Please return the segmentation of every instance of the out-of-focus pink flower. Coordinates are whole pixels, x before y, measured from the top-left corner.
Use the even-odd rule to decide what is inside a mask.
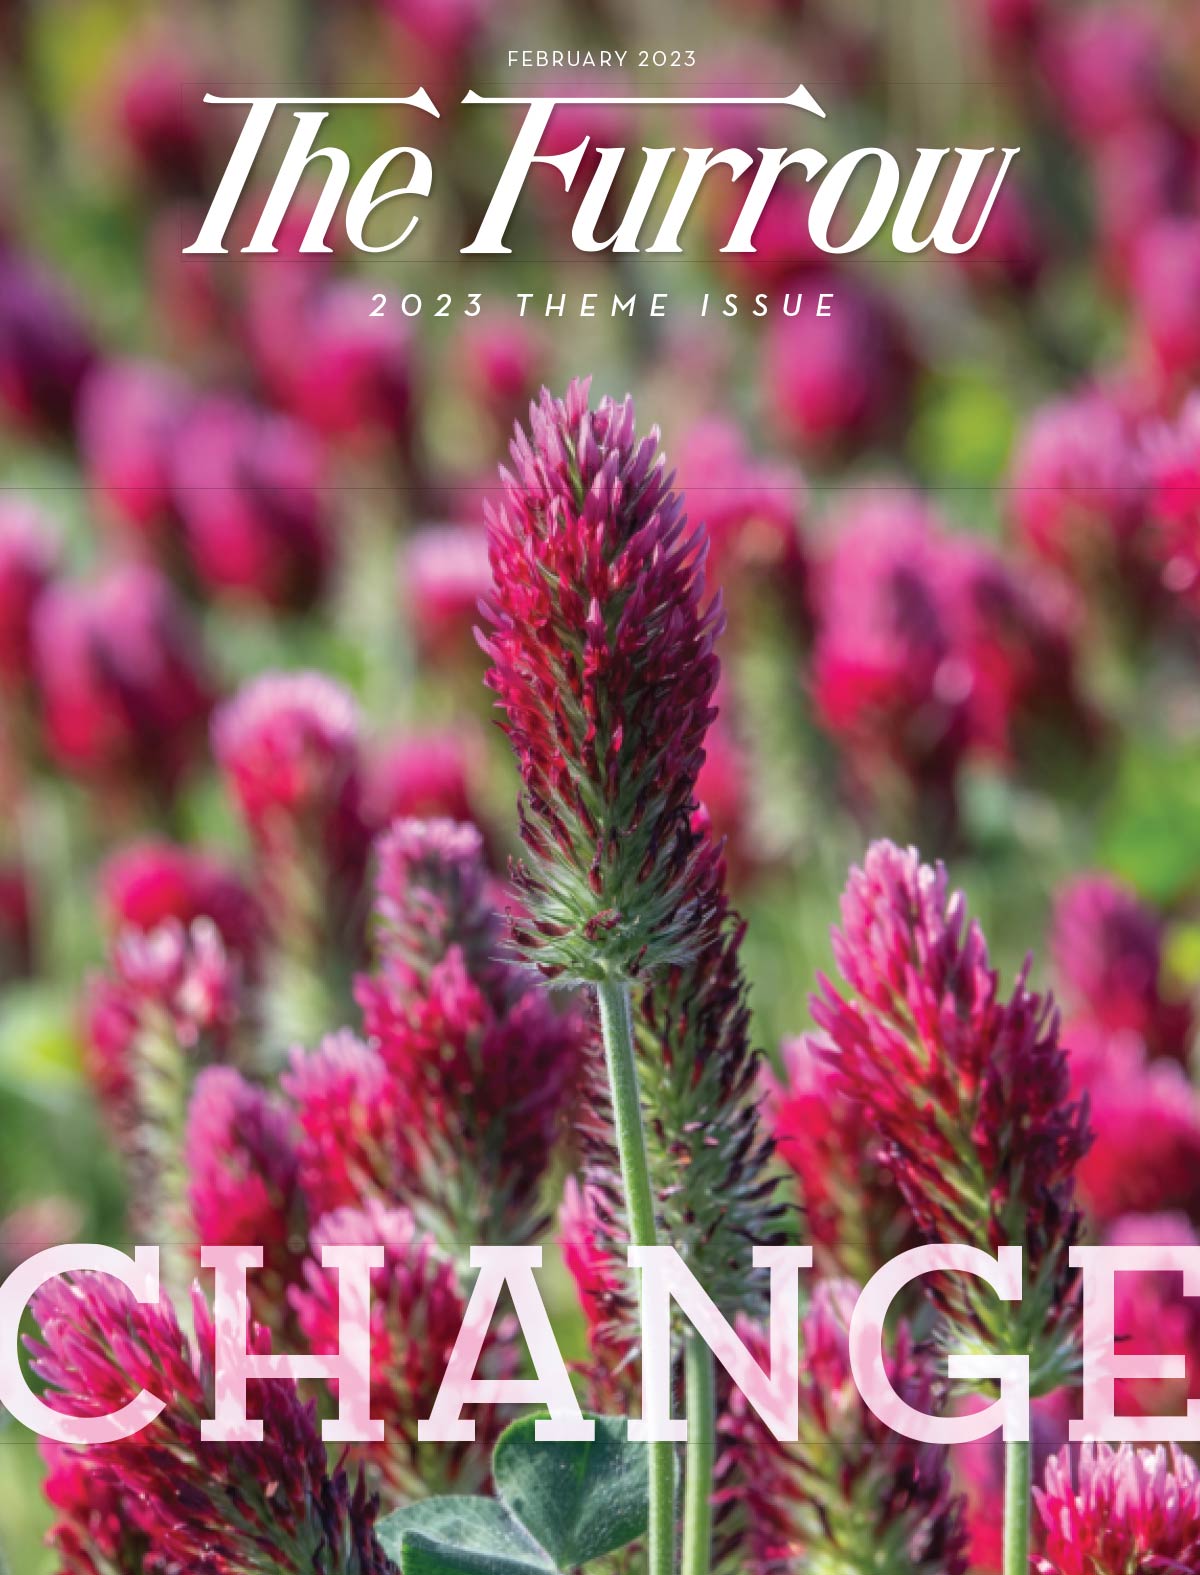
[[[1175,422],[1154,427],[1146,439],[1146,458],[1150,481],[1150,511],[1155,525],[1151,547],[1162,566],[1162,583],[1192,610],[1200,614],[1200,392],[1189,396]]]
[[[954,612],[946,597],[947,548],[938,519],[918,496],[899,492],[855,499],[831,527],[831,546],[818,578],[817,603],[818,630],[813,659],[813,691],[818,718],[846,749],[850,765],[861,781],[883,787],[888,771],[945,803],[970,740],[973,677],[964,653],[955,648]]]
[[[383,437],[397,442],[407,454],[415,415],[414,345],[407,321],[397,310],[372,317],[369,308],[372,291],[360,281],[324,282],[297,294],[290,312],[273,275],[262,287],[273,291],[280,309],[251,315],[251,333],[271,391],[292,415],[331,439],[361,445]]]
[[[1127,1213],[1150,1213],[1179,1208],[1200,1219],[1200,1099],[1181,1067],[1165,1060],[1147,1064],[1141,1044],[1113,1039],[1099,1031],[1074,1024],[1067,1032],[1074,1091],[1087,1094],[1089,1119],[1096,1139],[1077,1170],[1079,1198],[1093,1220],[1102,1226]]]
[[[33,629],[36,606],[52,580],[58,562],[57,543],[38,510],[17,500],[0,505],[0,691],[21,689],[31,679],[33,670]]]
[[[208,1245],[255,1245],[264,1249],[264,1266],[251,1277],[252,1303],[259,1321],[276,1325],[283,1311],[284,1288],[298,1280],[307,1221],[300,1189],[296,1131],[291,1113],[279,1098],[245,1080],[234,1067],[216,1066],[202,1070],[195,1082],[188,1111],[184,1147],[189,1213],[195,1241]]]
[[[1190,1571],[1200,1566],[1200,1470],[1192,1460],[1175,1450],[1133,1448],[1126,1444],[1115,1451],[1103,1443],[1082,1445],[1076,1476],[1072,1470],[1071,1450],[1065,1449],[1048,1463],[1042,1487],[1033,1490],[1041,1521],[1033,1566],[1039,1575],[1129,1575],[1130,1571]]]
[[[1145,488],[1134,432],[1118,407],[1098,392],[1090,391],[1045,405],[1034,414],[1018,446],[1010,474],[1013,517],[1022,540],[1038,557],[1075,573],[1119,572],[1136,550],[1145,515]]]
[[[1090,174],[1095,196],[1096,220],[1101,258],[1106,275],[1121,292],[1130,290],[1143,237],[1166,218],[1187,213],[1195,204],[1200,173],[1196,143],[1181,127],[1162,117],[1129,125],[1119,135],[1108,137],[1090,152]]]
[[[69,430],[73,418],[77,394],[95,354],[91,337],[62,286],[36,263],[9,251],[0,255],[0,403],[18,423],[61,434]]]
[[[1118,1415],[1183,1415],[1188,1397],[1200,1397],[1200,1309],[1195,1298],[1184,1296],[1181,1276],[1157,1273],[1119,1272],[1115,1279],[1115,1320],[1116,1350],[1121,1356],[1181,1354],[1188,1366],[1183,1380],[1119,1379],[1116,1384],[1116,1411]],[[1106,1244],[1114,1246],[1177,1246],[1195,1249],[1200,1243],[1195,1228],[1182,1213],[1125,1215],[1118,1219],[1107,1233]]]
[[[989,40],[1000,53],[1012,60],[1027,63],[1029,49],[1038,39],[1052,12],[1050,0],[976,0],[976,7],[982,13]]]
[[[298,822],[320,826],[343,811],[348,791],[357,794],[360,719],[352,695],[333,680],[318,672],[266,673],[248,684],[217,711],[212,728],[213,751],[254,839],[268,845],[279,830]]]
[[[167,581],[148,565],[117,567],[93,583],[56,584],[44,594],[36,608],[33,631],[35,670],[48,746],[62,769],[92,781],[140,786],[148,783],[169,794],[178,784],[201,746],[213,692],[195,630]]]
[[[1079,621],[1079,607],[1068,583],[1048,572],[1010,565],[992,548],[976,538],[960,538],[946,551],[947,598],[956,647],[971,671],[968,705],[972,747],[1003,760],[1014,759],[1024,736],[1033,729],[1053,727],[1059,740],[1071,736],[1086,742],[1095,725],[1077,686],[1076,638]],[[1025,753],[1035,764],[1040,753],[1036,742]]]
[[[1072,131],[1085,143],[1097,143],[1157,114],[1164,108],[1164,57],[1162,31],[1151,11],[1125,0],[1112,0],[1057,16],[1042,53],[1042,65],[1052,100]]]
[[[1139,244],[1134,266],[1133,283],[1134,310],[1139,331],[1143,335],[1162,374],[1169,385],[1188,385],[1200,371],[1200,218],[1165,218],[1151,228]]]
[[[533,397],[541,380],[547,358],[546,346],[535,329],[522,318],[481,317],[464,321],[456,349],[468,390],[491,419],[507,428]]]
[[[213,1415],[212,1319],[198,1290],[194,1297],[195,1342],[188,1340],[165,1296],[157,1305],[139,1305],[120,1283],[97,1273],[50,1281],[36,1296],[32,1310],[41,1334],[29,1342],[33,1367],[48,1386],[47,1403],[70,1416],[95,1417],[118,1411],[139,1388],[170,1398],[165,1411],[147,1428],[122,1442],[70,1452],[100,1489],[92,1503],[115,1490],[134,1527],[144,1533],[162,1566],[230,1575],[261,1566],[295,1575],[388,1575],[392,1568],[373,1537],[375,1507],[361,1488],[352,1491],[343,1470],[329,1470],[313,1406],[304,1406],[293,1382],[274,1381],[261,1385],[256,1400],[265,1431],[261,1443],[200,1444],[200,1421]],[[250,1350],[265,1355],[270,1343],[261,1330],[251,1327]]]
[[[262,915],[250,890],[236,872],[200,850],[160,840],[147,839],[131,844],[112,856],[102,868],[99,883],[101,905],[106,922],[113,934],[129,928],[146,933],[173,919],[188,928],[197,918],[213,921],[227,950],[239,960],[249,975],[254,976],[262,944]]]
[[[823,977],[810,1005],[814,1022],[829,1037],[835,1088],[860,1105],[922,1237],[933,1242],[968,1241],[990,1252],[1003,1241],[1023,1244],[1029,1313],[998,1312],[994,1299],[955,1285],[943,1307],[955,1324],[1031,1341],[1031,1367],[1045,1374],[1035,1394],[1060,1387],[1076,1358],[1077,1278],[1066,1259],[1083,1226],[1075,1200],[1075,1173],[1089,1146],[1086,1106],[1071,1098],[1067,1057],[1058,1041],[1058,1016],[1051,1000],[1028,989],[1026,964],[1006,1001],[979,925],[969,919],[963,894],[951,890],[945,867],[922,865],[918,851],[876,841],[850,876],[842,901],[842,925],[831,936],[840,985]]]
[[[405,818],[425,820],[438,819],[482,823],[479,795],[485,762],[483,741],[466,728],[403,733],[377,748],[366,762],[363,792],[364,815],[373,828],[384,829],[394,820]]]
[[[416,1425],[431,1412],[464,1318],[466,1303],[453,1262],[441,1252],[431,1236],[420,1233],[410,1213],[369,1199],[361,1208],[344,1208],[325,1216],[313,1229],[302,1285],[292,1290],[290,1300],[311,1351],[334,1354],[340,1346],[337,1277],[320,1265],[321,1248],[328,1245],[384,1245],[385,1267],[371,1271],[371,1415],[385,1423],[386,1439],[364,1451],[392,1488],[409,1496],[478,1490],[486,1480],[491,1447],[502,1423],[503,1413],[492,1407],[480,1412],[475,1441],[467,1446],[419,1445]],[[481,1358],[479,1377],[515,1377],[518,1355],[510,1333],[503,1328],[490,1339]]]
[[[676,482],[687,497],[692,516],[704,522],[710,544],[709,583],[731,593],[736,612],[739,583],[749,580],[754,601],[765,591],[779,591],[790,609],[803,617],[807,577],[806,553],[802,533],[808,502],[808,488],[802,472],[793,465],[755,458],[736,423],[715,417],[700,423],[688,432],[677,458]]]
[[[894,1179],[879,1156],[879,1146],[864,1110],[841,1091],[826,1056],[810,1038],[796,1038],[781,1046],[782,1078],[764,1070],[764,1115],[779,1158],[793,1170],[799,1182],[805,1239],[813,1243],[820,1271],[850,1273],[863,1281],[894,1254],[908,1226]]]
[[[761,861],[761,851],[753,824],[754,776],[753,762],[722,713],[712,724],[706,737],[705,760],[697,778],[696,788],[698,808],[693,818],[693,827],[721,846],[731,884],[736,885],[751,880]]]
[[[1074,878],[1057,896],[1050,947],[1065,1005],[1077,1018],[1115,1037],[1127,1035],[1141,1040],[1151,1056],[1166,1056],[1187,1065],[1193,1024],[1191,1011],[1184,999],[1168,999],[1163,992],[1164,926],[1159,917],[1116,879],[1101,873]]]
[[[0,1281],[7,1277],[8,1273],[29,1258],[45,1250],[75,1241],[82,1221],[82,1211],[75,1201],[63,1195],[49,1193],[15,1209],[0,1220]]]
[[[312,606],[327,588],[336,555],[326,496],[324,453],[312,434],[293,421],[238,399],[216,396],[194,403],[175,433],[170,477],[173,502],[181,520],[189,558],[201,582],[213,591],[279,608],[302,610]]]
[[[213,123],[204,109],[203,67],[179,46],[163,36],[139,40],[120,62],[112,112],[115,129],[142,174],[164,191],[202,192],[206,183],[213,147]]]
[[[165,367],[147,361],[103,361],[89,376],[81,392],[77,434],[84,466],[91,484],[119,524],[136,540],[161,548],[166,545],[172,522],[173,502],[171,476],[173,446],[189,397],[182,379]]]
[[[1021,188],[1015,184],[1010,173],[996,193],[989,213],[975,245],[968,252],[952,255],[952,261],[969,279],[982,287],[998,287],[1018,292],[1027,292],[1036,284],[1046,262],[1046,248],[1042,230]],[[972,188],[956,231],[960,239],[974,233],[990,190],[986,180],[980,180]]]
[[[764,405],[771,425],[783,437],[806,451],[852,450],[903,424],[912,378],[912,356],[893,313],[883,300],[859,283],[842,276],[806,275],[797,287],[804,292],[798,316],[772,318],[764,366]],[[817,300],[822,292],[829,294],[828,316],[817,316]]]
[[[422,654],[434,665],[460,664],[473,651],[472,630],[477,619],[480,600],[490,592],[492,580],[486,532],[473,525],[428,525],[416,531],[402,549],[399,567],[400,595]]]
[[[856,1567],[864,1545],[881,1567],[908,1575],[963,1575],[967,1564],[962,1500],[953,1494],[946,1448],[914,1442],[885,1427],[862,1402],[851,1374],[848,1327],[859,1287],[846,1280],[818,1284],[803,1325],[800,1364],[800,1437],[797,1443],[778,1444],[749,1408],[740,1390],[733,1390],[719,1428],[723,1446],[718,1463],[718,1498],[729,1521],[729,1549],[744,1575],[788,1575],[802,1558],[833,1567]],[[943,1387],[928,1356],[915,1350],[907,1328],[901,1327],[888,1362],[892,1387],[919,1411],[936,1411]]]

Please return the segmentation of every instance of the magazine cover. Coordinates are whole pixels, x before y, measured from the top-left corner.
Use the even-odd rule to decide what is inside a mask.
[[[0,1572],[24,1575],[1183,1575],[1200,1567],[1200,8],[1179,0],[1,0],[0,81]]]

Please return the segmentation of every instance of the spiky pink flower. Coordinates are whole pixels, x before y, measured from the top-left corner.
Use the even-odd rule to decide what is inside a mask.
[[[238,400],[216,397],[194,403],[176,433],[171,466],[172,497],[182,523],[187,553],[201,582],[216,593],[277,608],[305,610],[321,599],[332,573],[336,546],[324,493],[324,456],[313,434],[290,419]]]
[[[216,1065],[200,1071],[193,1088],[183,1141],[188,1207],[195,1241],[208,1245],[252,1245],[264,1248],[264,1266],[251,1277],[252,1304],[260,1321],[273,1326],[283,1311],[284,1288],[298,1280],[307,1220],[301,1192],[295,1125],[290,1111],[278,1097],[249,1083],[235,1068]]]
[[[1161,567],[1163,583],[1170,592],[1179,596],[1193,613],[1200,613],[1200,392],[1187,399],[1174,423],[1156,426],[1146,439],[1146,456],[1150,479],[1150,510],[1156,527],[1151,546]]]
[[[319,1264],[321,1248],[327,1245],[384,1245],[386,1265],[371,1272],[371,1415],[385,1423],[386,1438],[365,1453],[393,1489],[413,1498],[436,1492],[468,1492],[479,1489],[488,1478],[490,1450],[500,1426],[496,1407],[480,1413],[475,1442],[467,1446],[420,1445],[417,1434],[417,1422],[430,1414],[465,1315],[466,1301],[455,1266],[428,1235],[422,1235],[408,1211],[369,1200],[360,1209],[344,1208],[322,1218],[313,1230],[303,1283],[291,1292],[290,1300],[311,1351],[335,1353],[339,1346],[339,1313],[336,1278]],[[494,1332],[481,1358],[480,1377],[515,1377],[518,1356],[511,1327]]]
[[[1162,920],[1129,889],[1114,878],[1100,873],[1077,877],[1061,890],[1056,900],[1050,946],[1064,1004],[1083,1022],[1114,1036],[1129,1035],[1141,1040],[1151,1056],[1166,1056],[1187,1065],[1192,1031],[1192,1012],[1184,999],[1170,999],[1164,988],[1164,926]]]
[[[610,1345],[618,1322],[617,1309],[624,1305],[628,1293],[627,1276],[620,1261],[612,1257],[605,1244],[611,1222],[606,1226],[606,1200],[596,1188],[571,1177],[567,1181],[558,1215],[558,1240],[564,1264],[573,1281],[587,1327],[589,1344],[595,1352]]]
[[[149,1538],[136,1520],[136,1501],[109,1472],[96,1469],[84,1452],[44,1440],[39,1447],[46,1469],[42,1485],[44,1496],[55,1512],[55,1521],[47,1540],[58,1562],[58,1575],[168,1575],[163,1563],[151,1553]]]
[[[227,951],[239,960],[248,975],[254,976],[262,941],[262,917],[254,897],[239,874],[203,851],[163,840],[145,839],[126,846],[105,862],[98,881],[103,918],[113,934],[129,928],[145,934],[174,919],[186,928],[199,918],[212,921]]]
[[[813,1568],[886,1570],[894,1575],[961,1575],[966,1568],[966,1538],[962,1502],[952,1492],[947,1449],[914,1442],[887,1428],[862,1403],[850,1370],[848,1326],[859,1288],[846,1280],[819,1284],[804,1321],[800,1369],[800,1435],[797,1443],[776,1443],[736,1389],[731,1394],[720,1429],[724,1447],[718,1466],[719,1497],[727,1523],[727,1539],[738,1570],[750,1575],[788,1575],[804,1561]],[[935,1410],[944,1390],[927,1353],[918,1353],[906,1328],[900,1328],[889,1362],[892,1385],[918,1410]]]
[[[35,667],[48,746],[62,769],[101,784],[154,784],[163,794],[173,792],[198,752],[214,692],[195,630],[166,580],[149,566],[130,565],[113,569],[93,584],[55,584],[37,603],[33,631]]]
[[[1200,1467],[1175,1449],[1136,1449],[1124,1444],[1116,1452],[1104,1443],[1082,1445],[1076,1476],[1072,1471],[1071,1452],[1065,1449],[1047,1464],[1043,1486],[1033,1490],[1042,1525],[1034,1566],[1039,1575],[1128,1575],[1132,1571],[1170,1575],[1200,1567]]]
[[[174,441],[187,406],[188,392],[182,380],[168,368],[149,361],[117,360],[102,363],[89,376],[81,393],[77,432],[82,460],[91,486],[119,526],[136,542],[162,550],[171,545],[174,521],[171,473]]]
[[[1053,1003],[1027,987],[1027,964],[1004,1000],[978,922],[968,920],[964,896],[951,890],[944,866],[924,866],[917,851],[877,841],[852,871],[842,901],[842,926],[832,936],[839,983],[824,978],[811,1003],[814,1020],[831,1040],[836,1086],[861,1105],[918,1228],[930,1242],[968,1242],[990,1252],[1009,1242],[1024,1247],[1026,1295],[1018,1309],[998,1306],[959,1278],[943,1308],[955,1322],[987,1332],[1002,1349],[1029,1351],[1034,1394],[1061,1385],[1076,1357],[1077,1280],[1066,1259],[1081,1225],[1074,1192],[1074,1174],[1089,1144],[1085,1107],[1073,1101]]]
[[[365,1025],[387,1068],[403,1107],[413,1195],[450,1226],[456,1240],[518,1240],[527,1237],[541,1217],[540,1187],[558,1140],[579,1068],[583,1026],[575,1012],[559,1013],[524,971],[498,957],[501,932],[475,827],[401,821],[384,840],[380,862],[377,939],[378,967],[355,985]]]
[[[1036,555],[1053,564],[1085,576],[1111,575],[1136,560],[1145,516],[1145,486],[1133,429],[1117,405],[1095,390],[1050,403],[1035,412],[1020,441],[1011,469],[1010,486],[1014,522],[1021,539]]]
[[[290,1380],[260,1384],[257,1401],[265,1429],[262,1443],[200,1444],[200,1421],[213,1414],[212,1321],[199,1292],[194,1297],[195,1343],[187,1339],[167,1298],[143,1307],[110,1277],[89,1274],[51,1281],[34,1299],[32,1313],[41,1333],[28,1342],[33,1368],[48,1386],[48,1403],[69,1416],[96,1417],[117,1410],[142,1387],[168,1401],[165,1411],[149,1428],[121,1442],[73,1452],[103,1491],[117,1491],[134,1527],[145,1534],[155,1557],[166,1565],[226,1575],[279,1571],[292,1575],[391,1575],[392,1569],[372,1534],[375,1508],[362,1489],[352,1490],[343,1471],[329,1471],[313,1407],[304,1405]],[[270,1349],[263,1332],[251,1329],[251,1348],[260,1354]]]
[[[703,944],[710,917],[700,906],[705,848],[691,829],[694,795],[719,670],[714,644],[722,623],[718,605],[704,603],[705,543],[702,530],[690,530],[658,450],[656,433],[638,441],[632,400],[588,406],[588,383],[575,382],[561,401],[545,393],[530,414],[530,435],[516,434],[503,502],[488,514],[494,588],[484,607],[487,630],[479,638],[492,663],[487,681],[497,694],[522,777],[521,824],[530,862],[517,871],[518,891],[530,914],[513,931],[525,954],[549,974],[583,980],[626,978],[693,955]]]
[[[1076,1025],[1069,1030],[1072,1083],[1077,1094],[1086,1094],[1095,1141],[1079,1165],[1077,1175],[1079,1198],[1093,1220],[1103,1225],[1128,1212],[1147,1213],[1181,1207],[1200,1218],[1200,1098],[1182,1068],[1168,1060],[1147,1064],[1143,1047],[1136,1042],[1120,1041]]]
[[[782,1077],[764,1067],[764,1119],[774,1140],[777,1155],[798,1177],[806,1240],[813,1242],[819,1268],[829,1272],[852,1273],[863,1281],[897,1251],[907,1226],[895,1181],[878,1157],[878,1143],[866,1112],[838,1086],[835,1072],[816,1041],[798,1037],[781,1046]]]
[[[46,522],[35,508],[16,500],[0,506],[0,691],[15,691],[25,686],[33,675],[33,630],[36,606],[52,580],[57,564],[57,546]]]
[[[313,1052],[294,1051],[281,1085],[292,1103],[301,1134],[299,1141],[300,1181],[312,1219],[359,1203],[372,1195],[399,1202],[412,1142],[404,1127],[405,1103],[379,1052],[346,1029],[327,1036]]]

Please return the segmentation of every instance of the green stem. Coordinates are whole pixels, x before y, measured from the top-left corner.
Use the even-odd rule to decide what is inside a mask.
[[[715,1376],[713,1355],[705,1343],[692,1333],[685,1341],[685,1362],[688,1439],[686,1482],[683,1521],[682,1575],[709,1575],[711,1564],[712,1525],[712,1488],[715,1463]]]
[[[596,986],[621,1169],[632,1245],[653,1246],[657,1244],[654,1202],[647,1159],[635,1057],[629,987],[624,982],[605,982]],[[675,1461],[673,1444],[667,1441],[648,1443],[650,1512],[647,1575],[675,1575]]]
[[[1031,1447],[1029,1442],[1009,1441],[1005,1447],[1005,1485],[1003,1563],[1003,1575],[1029,1575],[1029,1528],[1031,1489]]]

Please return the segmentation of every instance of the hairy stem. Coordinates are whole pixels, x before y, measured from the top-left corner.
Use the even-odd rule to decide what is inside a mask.
[[[620,1163],[632,1245],[653,1246],[657,1244],[654,1201],[647,1161],[634,1047],[629,988],[624,982],[605,982],[596,986]],[[669,1441],[648,1443],[650,1512],[647,1575],[675,1575],[675,1470],[674,1447]]]
[[[1027,1441],[1008,1441],[1005,1447],[1005,1485],[1003,1559],[1003,1575],[1029,1575],[1029,1530],[1031,1487],[1031,1444]]]
[[[715,1372],[712,1352],[698,1336],[689,1333],[685,1345],[685,1364],[688,1437],[686,1482],[683,1522],[682,1575],[709,1575],[711,1566],[712,1520],[711,1499],[715,1461]]]

